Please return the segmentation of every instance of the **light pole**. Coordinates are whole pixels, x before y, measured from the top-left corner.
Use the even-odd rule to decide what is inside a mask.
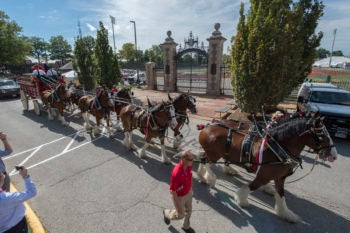
[[[129,21],[134,24],[134,30],[135,46],[135,57],[136,63],[137,79],[137,83],[139,83],[139,72],[137,64],[138,58],[137,47],[137,43],[136,28],[136,22],[134,21]]]
[[[336,36],[337,29],[334,29],[333,34],[334,37],[333,38],[332,46],[331,51],[329,65],[329,67],[331,67],[332,57],[335,40],[335,36]]]
[[[114,49],[115,54],[116,52],[115,40],[114,29],[115,21],[115,17],[111,16],[110,15],[112,26],[113,35]]]

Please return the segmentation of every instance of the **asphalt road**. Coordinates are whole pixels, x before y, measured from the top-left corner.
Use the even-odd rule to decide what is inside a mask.
[[[29,111],[23,112],[21,103],[18,99],[0,100],[1,110],[0,116],[1,130],[6,133],[15,152],[5,160],[9,173],[16,164],[24,163],[38,188],[38,195],[28,202],[40,218],[47,231],[53,233],[92,232],[181,232],[181,222],[173,221],[170,226],[164,225],[162,217],[162,209],[172,207],[168,186],[172,165],[163,165],[160,161],[158,142],[147,153],[148,159],[142,160],[135,154],[126,150],[121,143],[123,135],[119,133],[115,139],[110,139],[104,135],[95,137],[84,131],[82,119],[75,115],[67,117],[70,126],[62,126],[57,120],[49,121],[45,112],[40,116],[35,115],[32,104]],[[273,212],[274,198],[259,191],[254,192],[250,197],[251,206],[247,209],[239,208],[231,196],[243,184],[252,179],[253,175],[241,170],[240,176],[232,177],[222,173],[219,165],[214,168],[219,179],[216,188],[212,189],[198,182],[194,173],[194,198],[191,225],[198,233],[255,232],[263,233],[298,232],[302,233],[319,232],[348,232],[350,228],[349,174],[350,158],[350,141],[336,140],[339,157],[334,164],[319,162],[310,175],[299,181],[286,185],[286,198],[288,207],[300,216],[303,221],[296,224],[289,223],[277,217]],[[194,153],[198,153],[199,149],[197,141],[198,132],[195,128],[196,123],[207,123],[200,120],[191,119],[190,126],[183,129],[185,140],[183,147],[192,149]],[[309,172],[313,162],[313,156],[304,152],[303,170],[298,170],[287,182],[298,178]],[[23,183],[19,176],[12,171],[12,181],[19,191],[23,189]],[[171,139],[169,137],[167,152],[170,157],[178,152],[170,147]],[[136,133],[133,138],[141,145],[142,137]],[[173,159],[174,164],[178,161],[177,157]]]

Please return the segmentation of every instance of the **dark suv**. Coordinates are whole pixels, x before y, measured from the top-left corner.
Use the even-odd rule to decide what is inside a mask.
[[[304,83],[301,87],[298,93],[297,100],[297,111],[314,111],[318,110],[322,116],[326,116],[325,123],[328,131],[336,137],[343,138],[347,138],[350,134],[350,92],[337,87],[331,84],[325,83]]]

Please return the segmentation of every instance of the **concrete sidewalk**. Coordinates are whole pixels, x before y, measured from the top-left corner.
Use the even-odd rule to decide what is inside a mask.
[[[190,93],[196,100],[196,104],[198,111],[197,115],[192,114],[191,117],[199,118],[210,121],[214,118],[220,118],[220,113],[216,111],[225,106],[229,105],[229,103],[233,97],[231,96],[211,96],[204,94],[200,93]],[[168,93],[163,91],[148,90],[144,90],[136,88],[132,90],[137,101],[140,101],[143,105],[147,105],[147,97],[152,101],[156,101],[158,102],[164,100],[164,101],[168,100]],[[179,95],[179,92],[169,92],[170,96],[174,98]],[[141,103],[136,103],[139,104]]]

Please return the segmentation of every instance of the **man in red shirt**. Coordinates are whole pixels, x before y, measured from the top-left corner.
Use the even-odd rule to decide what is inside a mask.
[[[171,175],[170,188],[170,192],[173,202],[175,209],[172,210],[168,209],[163,210],[164,221],[167,225],[170,224],[170,220],[176,220],[183,219],[182,229],[186,232],[195,232],[190,226],[190,218],[192,210],[192,192],[193,194],[192,185],[192,166],[193,156],[190,151],[183,151],[181,155],[181,159],[179,163],[173,168]]]

